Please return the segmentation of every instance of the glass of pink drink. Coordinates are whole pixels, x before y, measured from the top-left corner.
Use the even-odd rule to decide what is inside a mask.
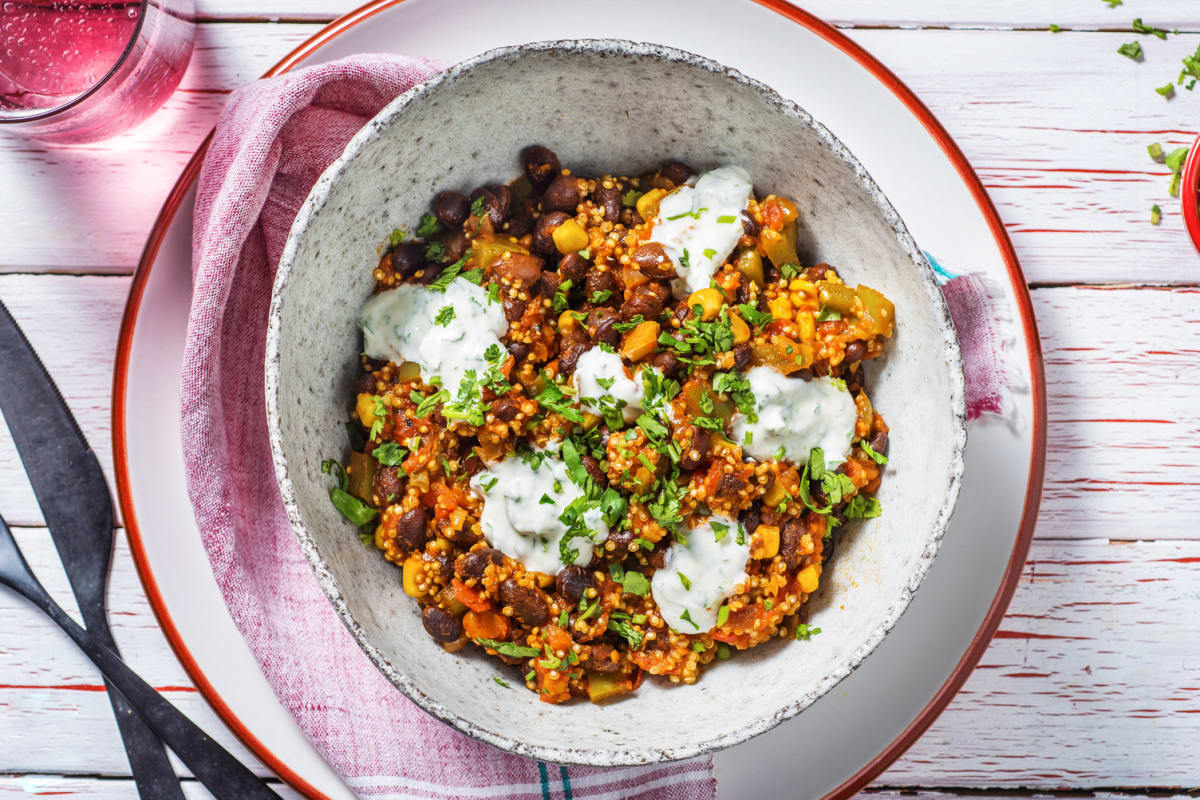
[[[101,2],[97,0],[0,0],[0,131],[7,129],[47,141],[66,143],[90,142],[110,137],[132,127],[162,105],[177,86],[192,54],[194,26],[194,0],[128,0],[124,2]]]

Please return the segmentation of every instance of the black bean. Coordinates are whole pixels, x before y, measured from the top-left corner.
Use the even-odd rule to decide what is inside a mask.
[[[788,569],[795,569],[799,564],[801,559],[800,550],[801,540],[806,531],[802,522],[796,518],[791,518],[783,525],[780,535],[780,542],[779,553]]]
[[[581,462],[588,474],[601,489],[607,488],[608,484],[608,479],[598,460],[590,454],[585,454],[581,456]]]
[[[657,368],[663,373],[665,377],[672,378],[678,375],[683,365],[676,355],[669,351],[665,350],[654,355],[650,361],[651,365]]]
[[[588,655],[581,663],[584,669],[595,672],[612,672],[620,669],[620,662],[610,658],[615,649],[609,644],[598,643],[590,646]]]
[[[396,533],[396,541],[403,551],[408,552],[417,550],[423,546],[426,536],[427,513],[423,507],[417,507],[401,516],[397,522]]]
[[[866,347],[862,341],[853,341],[845,347],[843,362],[848,365],[860,361],[865,355],[866,351]]]
[[[681,470],[690,471],[697,469],[708,454],[711,444],[711,434],[708,429],[694,426],[692,439],[688,447],[683,449],[679,463]]]
[[[660,279],[669,279],[677,277],[678,273],[672,261],[666,252],[662,244],[657,242],[648,242],[639,245],[632,255],[632,259],[642,273],[648,277]]]
[[[761,522],[761,509],[757,504],[744,511],[740,518],[740,522],[747,535],[753,534]]]
[[[552,237],[553,230],[569,218],[565,212],[544,213],[537,221],[534,228],[532,243],[533,250],[547,256],[557,254],[557,249]]]
[[[444,233],[439,236],[438,240],[442,245],[444,252],[446,262],[453,263],[463,257],[470,245],[465,233],[461,229],[457,229]]]
[[[372,490],[381,503],[389,503],[389,498],[394,499],[402,493],[404,488],[399,469],[394,466],[381,466],[376,471],[373,479]]]
[[[417,242],[408,242],[397,245],[392,252],[392,268],[395,273],[401,276],[407,277],[422,267],[425,261],[425,245]]]
[[[622,305],[620,311],[623,320],[628,321],[639,315],[646,320],[652,320],[659,316],[663,310],[666,300],[670,295],[670,290],[665,283],[652,281],[635,287],[631,290],[629,298]]]
[[[622,206],[620,192],[616,186],[609,187],[599,186],[592,196],[593,201],[604,210],[604,219],[615,224],[620,218]]]
[[[848,373],[845,378],[847,390],[854,397],[863,390],[863,369],[859,368]]]
[[[470,211],[470,202],[462,193],[455,191],[445,191],[436,196],[434,203],[434,214],[443,227],[450,229],[458,228],[466,221]]]
[[[751,360],[752,353],[749,345],[744,343],[735,347],[733,354],[733,362],[734,368],[738,371],[745,371]]]
[[[426,607],[422,615],[422,622],[425,629],[430,636],[437,641],[447,643],[456,641],[462,634],[462,627],[460,621],[449,613],[435,606]]]
[[[591,336],[593,342],[605,344],[615,348],[619,345],[621,334],[615,327],[620,319],[619,315],[611,309],[605,308],[596,310],[590,315],[595,321]],[[609,313],[596,316],[595,311],[608,311]]]
[[[560,172],[561,166],[559,159],[553,151],[541,145],[533,145],[523,149],[521,153],[522,166],[526,176],[536,192],[541,193]]]
[[[871,448],[877,453],[883,455],[887,452],[889,441],[888,433],[885,431],[879,431],[874,435],[870,441]]]
[[[372,373],[364,372],[357,376],[354,383],[354,388],[355,394],[360,394],[364,393],[371,394],[375,393],[378,385],[378,381]]]
[[[472,192],[470,197],[473,206],[477,201],[481,203],[483,210],[487,213],[494,228],[499,227],[508,216],[513,193],[509,187],[501,185],[490,185],[485,187],[478,187]]]
[[[493,402],[490,408],[491,413],[498,419],[505,422],[511,422],[520,412],[520,405],[518,401],[508,397],[502,397]]]
[[[601,270],[592,268],[588,273],[586,279],[586,289],[585,296],[589,298],[597,295],[597,293],[608,291],[615,294],[617,289],[617,284],[614,276],[611,270]]]
[[[534,627],[542,625],[549,621],[551,612],[548,598],[545,593],[537,588],[522,586],[513,578],[508,578],[500,586],[500,599],[503,604],[512,607],[514,617],[525,627]]]
[[[560,346],[559,371],[561,375],[569,375],[574,372],[577,361],[582,354],[591,348],[592,344],[586,332],[576,329],[564,335]]]
[[[761,230],[761,226],[747,211],[742,211],[741,218],[745,235],[756,238]]]
[[[511,341],[506,344],[506,348],[510,354],[514,357],[515,362],[520,362],[529,354],[531,347],[528,343],[517,341]]]
[[[455,564],[455,573],[464,578],[483,578],[487,565],[492,564],[499,566],[503,564],[503,557],[499,550],[488,548],[483,548],[466,553],[459,557]]]
[[[495,262],[494,266],[495,274],[512,286],[533,287],[542,275],[543,259],[532,255],[514,252],[506,254]]]
[[[583,285],[590,262],[576,252],[563,255],[558,266],[558,271],[564,280],[571,280],[573,285],[578,286]]]
[[[622,223],[627,227],[631,228],[641,224],[645,221],[636,210],[632,208],[623,208],[620,217]]]
[[[570,565],[560,571],[556,579],[556,591],[571,602],[576,604],[582,598],[586,590],[594,586],[594,577],[591,571],[576,565]]]
[[[523,316],[527,306],[527,301],[512,297],[506,297],[501,304],[506,321],[511,322],[518,320]]]
[[[541,206],[544,211],[559,211],[574,214],[583,197],[583,193],[579,179],[573,176],[559,174],[546,189],[541,200]]]
[[[670,181],[676,186],[682,185],[691,175],[695,174],[695,170],[683,162],[677,161],[673,161],[662,167],[659,172],[660,176]]]
[[[827,274],[831,269],[828,264],[821,263],[807,269],[805,273],[805,279],[814,283],[826,279]]]

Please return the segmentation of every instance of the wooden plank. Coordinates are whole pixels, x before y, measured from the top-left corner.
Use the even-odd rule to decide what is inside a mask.
[[[1048,466],[1038,536],[1080,538],[1195,538],[1200,536],[1194,509],[1200,506],[1200,447],[1195,440],[1199,422],[1191,400],[1200,394],[1200,374],[1194,370],[1200,350],[1200,297],[1195,289],[1061,287],[1034,290],[1034,298],[1042,339],[1050,400]],[[126,277],[0,276],[0,298],[9,306],[54,375],[106,469],[111,461],[110,397],[113,348],[128,282]],[[22,480],[0,481],[0,509],[13,524],[40,525],[41,517],[29,486]],[[0,474],[20,475],[20,464],[8,438],[0,435]],[[74,329],[87,334],[73,337],[70,348],[62,348],[63,319],[75,321]],[[1137,324],[1113,324],[1116,319]]]
[[[1065,789],[1105,786],[1166,787],[1200,785],[1200,689],[1196,687],[1193,644],[1200,635],[1195,587],[1200,541],[1111,543],[1101,541],[1037,540],[1008,614],[979,667],[939,721],[879,782],[892,787],[935,786]],[[127,772],[107,705],[88,666],[38,614],[6,593],[0,594],[0,709],[0,770],[57,773],[78,772],[84,750],[88,772],[119,775]],[[110,595],[116,636],[136,667],[154,685],[186,687],[188,680],[162,641],[136,580],[124,543],[116,551]],[[17,534],[30,560],[58,597],[65,593],[65,579],[56,575],[53,547],[41,529],[21,529]],[[196,693],[177,689],[166,694],[231,746],[230,735],[213,727],[211,713]]]
[[[1194,282],[1194,254],[1184,232],[1177,202],[1167,197],[1168,170],[1148,159],[1145,146],[1156,139],[1168,148],[1189,144],[1198,98],[1187,91],[1168,103],[1152,90],[1176,74],[1180,57],[1200,44],[1200,35],[1173,37],[1165,43],[1144,36],[1148,61],[1138,65],[1113,52],[1125,34],[1035,32],[855,30],[850,34],[892,67],[939,115],[982,176],[1009,227],[1028,278],[1035,283],[1106,282]],[[15,137],[0,138],[0,169],[9,190],[0,194],[0,230],[37,231],[37,235],[9,237],[0,255],[0,271],[130,272],[138,257],[147,233],[171,184],[218,114],[228,89],[250,80],[318,28],[313,24],[215,24],[201,25],[198,51],[181,90],[149,123],[110,143],[80,148],[50,148]],[[1162,206],[1166,218],[1157,229],[1147,222],[1151,203]]]
[[[857,0],[853,4],[841,0],[808,0],[796,4],[835,25],[844,26],[1024,28],[1031,27],[1045,28],[1051,23],[1074,28],[1109,28],[1128,25],[1130,17],[1140,15],[1159,26],[1184,29],[1200,27],[1196,14],[1186,5],[1175,0],[1139,0],[1122,8],[1109,9],[1106,4],[1064,0],[1054,2],[1030,3],[1025,0],[990,0],[986,3],[965,3],[960,0],[924,0],[919,3],[898,4],[887,0]],[[200,19],[294,19],[327,20],[363,5],[360,0],[265,0],[254,4],[252,14],[240,0],[202,0],[196,4]]]
[[[0,800],[26,800],[31,797],[84,798],[88,800],[135,800],[138,796],[136,787],[129,778],[106,778],[35,774],[0,776]],[[183,784],[184,796],[190,800],[210,800],[213,796],[198,783],[187,779]],[[271,788],[286,800],[304,800],[302,795],[284,784],[272,780]]]

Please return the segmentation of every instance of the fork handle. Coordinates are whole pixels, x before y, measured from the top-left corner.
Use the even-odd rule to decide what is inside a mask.
[[[72,620],[49,595],[33,575],[4,522],[0,518],[0,581],[23,596],[46,614],[65,632],[99,669],[110,684],[120,692],[134,709],[215,797],[221,800],[280,800],[280,796],[223,748],[128,667],[112,649],[106,646]]]

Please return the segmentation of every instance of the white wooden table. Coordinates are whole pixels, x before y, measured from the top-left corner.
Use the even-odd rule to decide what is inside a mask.
[[[907,0],[815,0],[806,4],[880,57],[928,103],[964,149],[1000,208],[1033,291],[1049,387],[1049,455],[1042,509],[1029,561],[1002,629],[962,691],[928,733],[865,793],[880,796],[1015,796],[1089,792],[1105,797],[1200,791],[1200,381],[1200,261],[1186,237],[1177,202],[1167,196],[1168,170],[1147,159],[1146,144],[1188,145],[1200,123],[1200,91],[1166,101],[1152,90],[1178,74],[1179,59],[1200,45],[1200,5],[1186,0],[1129,0],[1114,10],[1103,0]],[[201,0],[197,49],[181,89],[152,120],[123,138],[71,150],[0,137],[0,297],[25,327],[106,465],[110,462],[110,383],[115,339],[129,279],[155,214],[180,169],[212,124],[230,89],[255,77],[355,0]],[[0,799],[44,795],[131,799],[136,795],[99,678],[62,635],[21,603],[0,591]],[[244,759],[269,775],[220,724],[190,683],[157,627],[120,536],[109,593],[115,637],[137,670]],[[67,598],[65,578],[7,438],[0,442],[0,506],[40,575],[60,598]],[[1134,16],[1180,34],[1164,42],[1128,33]],[[1135,64],[1114,51],[1136,37],[1146,49],[1146,63]],[[1148,224],[1152,202],[1165,211],[1161,227]],[[208,796],[190,780],[189,797]]]

